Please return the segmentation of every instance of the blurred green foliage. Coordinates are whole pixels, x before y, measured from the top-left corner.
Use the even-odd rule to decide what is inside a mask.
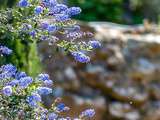
[[[11,7],[16,4],[16,1],[18,0],[0,0],[0,8],[3,9],[1,8]]]
[[[41,70],[41,66],[37,51],[37,45],[33,43],[34,44],[27,45],[18,40],[13,40],[6,38],[0,38],[0,44],[4,45],[12,49],[13,50],[13,54],[8,56],[2,57],[1,56],[0,66],[6,64],[11,63],[21,70],[26,72],[27,73],[32,76],[36,76]],[[0,36],[2,35],[0,32]],[[9,35],[8,33],[5,35]]]
[[[111,0],[113,1],[105,0],[91,0],[93,1],[89,0],[68,0],[69,4],[73,5],[74,4],[81,7],[83,11],[79,17],[78,18],[89,21],[96,20],[110,20],[115,21],[115,20],[119,21],[122,19],[121,16],[122,12],[123,14],[123,10],[121,8],[122,4],[122,0]]]
[[[87,21],[109,21],[118,23],[129,24],[133,24],[142,23],[144,18],[150,19],[151,20],[157,23],[158,17],[160,14],[160,9],[159,4],[160,6],[160,0],[151,0],[153,1],[147,0],[68,0],[68,4],[70,4],[70,6],[75,5],[79,6],[82,8],[83,12],[77,17],[76,18]]]

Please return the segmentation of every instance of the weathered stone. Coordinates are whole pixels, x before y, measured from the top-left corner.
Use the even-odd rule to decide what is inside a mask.
[[[126,104],[115,102],[116,103],[111,103],[109,106],[109,112],[113,118],[113,119],[116,118],[123,120],[139,120],[140,119],[140,115],[137,110],[133,108],[128,104]]]
[[[40,51],[42,54],[42,61],[45,65],[46,70],[56,82],[59,87],[63,87],[64,91],[64,95],[68,94],[70,99],[66,102],[69,106],[74,104],[73,111],[77,113],[82,106],[88,105],[92,105],[97,109],[103,109],[103,114],[101,114],[101,110],[95,110],[100,115],[94,120],[159,120],[160,118],[159,106],[160,94],[159,95],[160,87],[160,36],[155,26],[151,26],[147,27],[142,25],[138,26],[130,26],[115,24],[107,23],[105,22],[101,23],[93,22],[91,23],[81,25],[83,26],[82,30],[88,31],[94,31],[96,39],[101,40],[102,44],[102,48],[96,50],[90,53],[91,58],[91,62],[87,64],[84,64],[76,62],[70,57],[65,57],[64,53],[57,54],[53,53],[54,48],[50,46],[46,45],[40,46]],[[76,97],[71,95],[72,93],[76,94]],[[106,112],[104,116],[104,112]]]

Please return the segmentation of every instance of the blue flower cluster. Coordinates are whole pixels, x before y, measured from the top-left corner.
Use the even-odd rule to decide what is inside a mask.
[[[95,113],[94,109],[88,109],[84,111],[83,111],[80,116],[83,117],[92,118],[95,114]]]
[[[43,95],[47,95],[52,93],[52,89],[47,87],[38,87],[37,90],[38,94]]]
[[[90,61],[90,58],[83,53],[81,52],[73,52],[72,54],[76,61],[83,63],[86,63]]]
[[[31,0],[20,0],[19,2],[19,6],[23,8],[26,7],[26,9],[30,7],[30,6],[34,6],[34,10],[33,15],[36,19],[34,20],[39,24],[37,28],[36,28],[30,24],[25,23],[23,24],[22,25],[21,29],[25,31],[28,31],[28,34],[34,39],[38,38],[38,40],[47,41],[49,41],[49,45],[55,45],[60,46],[69,52],[71,52],[76,61],[84,63],[90,62],[90,58],[80,51],[87,51],[91,49],[101,48],[101,45],[99,41],[93,40],[93,34],[89,32],[82,32],[79,25],[71,19],[71,17],[80,14],[82,10],[78,7],[68,7],[67,5],[60,3],[57,2],[57,0],[40,0],[36,5],[32,5],[32,2],[35,3]],[[69,41],[70,46],[64,44],[62,45],[59,44],[63,43],[63,40],[60,40],[56,35],[57,33],[61,35]],[[79,43],[79,39],[89,39],[89,42],[81,41]],[[47,17],[47,19],[44,19],[43,16]],[[46,34],[44,36],[44,33],[48,33]],[[86,44],[81,44],[84,43]]]
[[[28,87],[33,81],[34,80],[30,77],[23,77],[19,80],[18,85],[21,86],[19,87],[23,89]]]
[[[20,0],[18,5],[21,7],[27,7],[29,4],[28,0]]]
[[[55,120],[59,117],[58,116],[57,114],[53,112],[54,113],[50,113],[48,116],[48,119],[51,120]]]
[[[55,102],[54,102],[51,110],[46,110],[48,109],[44,108],[41,106],[43,102],[41,98],[41,95],[48,95],[53,93],[53,89],[46,85],[52,85],[53,83],[48,74],[43,73],[38,75],[34,81],[33,78],[29,76],[24,72],[19,72],[16,68],[16,67],[10,64],[7,65],[4,65],[0,67],[0,75],[3,74],[8,77],[6,77],[2,79],[1,80],[5,81],[4,86],[0,91],[2,91],[2,95],[6,97],[10,97],[15,96],[13,97],[21,96],[21,99],[24,99],[22,104],[26,104],[27,105],[34,110],[35,109],[36,111],[35,116],[36,114],[35,119],[40,116],[41,120],[57,120],[55,119],[63,120],[67,119],[68,120],[72,120],[71,118],[70,117],[64,118],[59,115],[59,113],[66,111],[68,111],[70,108],[65,105],[65,104],[60,101],[62,100],[57,100],[60,98],[55,99]],[[88,109],[84,111],[77,117],[79,118],[74,118],[73,120],[81,120],[81,119],[90,118],[94,116],[95,112],[93,109]],[[25,100],[26,102],[26,103],[24,102]],[[48,83],[50,84],[45,84]],[[0,96],[1,98],[1,93]],[[6,82],[5,80],[6,78]]]
[[[12,87],[10,86],[5,86],[2,91],[3,91],[3,94],[7,96],[11,96],[12,94]]]
[[[40,95],[36,93],[32,93],[32,95],[27,97],[27,100],[26,100],[30,106],[36,108],[34,107],[38,107],[38,103],[42,101],[41,98],[41,96]]]
[[[19,111],[18,112],[15,119],[19,119],[19,112],[23,111],[24,116],[30,112],[32,113],[27,116],[31,117],[37,120],[85,120],[86,118],[90,118],[94,116],[95,112],[93,109],[88,109],[82,112],[77,118],[63,117],[59,113],[69,110],[71,108],[68,107],[57,98],[55,100],[52,106],[52,108],[48,109],[44,107],[42,97],[43,95],[46,96],[54,93],[53,86],[53,82],[50,78],[48,74],[42,73],[38,75],[35,79],[29,76],[24,72],[18,71],[14,65],[10,64],[0,66],[0,98],[5,101],[0,103],[2,103],[0,107],[6,109],[2,113],[7,111],[9,115],[15,114],[15,111]],[[83,63],[86,63],[90,61],[90,57],[84,54],[86,51],[79,48],[83,48],[79,45],[83,42],[79,42],[77,45],[76,39],[80,39],[87,36],[92,35],[89,33],[81,32],[79,26],[70,18],[82,12],[79,7],[69,7],[63,4],[58,3],[56,0],[20,0],[18,4],[18,11],[31,10],[33,15],[25,16],[24,17],[22,24],[17,24],[16,28],[19,28],[18,31],[22,36],[28,35],[30,39],[34,40],[36,39],[49,40],[50,42],[54,41],[57,45],[65,49],[69,49],[69,51],[76,61]],[[98,41],[92,40],[88,42],[84,42],[85,46],[88,45],[92,48],[98,48],[102,46]],[[4,46],[0,46],[0,55],[10,55],[12,52],[12,50]],[[59,41],[60,39],[55,35],[56,31],[60,34],[68,37],[68,39],[73,38],[68,42],[63,41]],[[47,20],[42,21],[46,15],[48,18],[52,17],[52,23]],[[11,105],[7,108],[6,105]],[[17,15],[20,12],[16,12]],[[23,16],[23,12],[22,14],[19,16]],[[3,116],[7,118],[9,116]]]
[[[12,52],[12,50],[5,46],[0,46],[0,55],[10,55]]]
[[[11,64],[6,64],[8,65],[4,65],[0,67],[0,80],[7,79],[15,76],[17,70],[16,67]]]
[[[53,85],[53,81],[51,80],[50,79],[48,74],[39,74],[37,78],[35,79],[42,81],[45,86],[52,86]]]
[[[34,11],[35,14],[38,15],[42,13],[44,8],[50,9],[49,10],[49,14],[53,14],[51,15],[54,16],[57,21],[66,21],[70,19],[70,17],[78,14],[81,13],[81,9],[79,7],[75,7],[67,8],[69,7],[63,4],[59,4],[56,0],[42,0],[42,6],[37,6]],[[27,0],[20,0],[18,5],[21,7],[26,7],[30,5],[29,1]]]
[[[43,11],[43,7],[39,6],[37,6],[34,11],[34,13],[38,15],[42,13]]]
[[[41,81],[41,85],[49,86],[53,85],[53,81],[49,79],[49,75],[47,74],[39,74],[36,80],[36,81],[33,81],[32,77],[26,76],[28,75],[24,72],[18,72],[16,68],[16,67],[11,64],[6,64],[8,65],[4,65],[0,67],[0,80],[8,79],[7,80],[7,85],[11,87],[11,88],[16,86],[20,88],[21,89],[25,89],[29,87],[32,83],[34,84],[35,82],[39,83],[39,81]],[[44,94],[48,94],[52,93],[52,89],[51,89],[47,87],[38,87],[36,91],[41,95]],[[9,79],[10,79],[12,80],[8,82]]]
[[[100,48],[101,47],[101,43],[99,41],[93,40],[94,41],[89,41],[90,46],[92,46],[94,48]]]
[[[58,111],[64,111],[66,107],[64,103],[59,103],[56,107]]]

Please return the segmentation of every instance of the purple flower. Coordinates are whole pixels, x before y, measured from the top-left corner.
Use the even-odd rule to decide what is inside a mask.
[[[76,61],[83,63],[86,63],[90,61],[90,58],[83,53],[81,52],[72,52],[72,54]]]
[[[66,106],[65,105],[64,103],[60,103],[56,106],[58,111],[64,111]]]
[[[54,113],[49,113],[48,116],[48,120],[55,120],[59,117],[58,116],[57,114],[53,112]]]
[[[51,93],[52,93],[52,89],[47,87],[38,87],[37,90],[38,94],[43,95],[47,95]]]
[[[25,23],[23,24],[22,25],[22,31],[26,31],[32,29],[32,25]]]
[[[64,22],[70,20],[70,17],[66,14],[59,14],[55,15],[55,17],[56,21],[60,22]]]
[[[33,93],[32,95],[27,97],[27,101],[30,106],[33,107],[37,107],[37,102],[41,102],[41,96],[39,94]]]
[[[39,74],[37,78],[39,80],[44,81],[49,80],[49,75],[47,74]]]
[[[40,38],[41,41],[47,41],[48,40],[48,36],[42,35]]]
[[[57,3],[57,1],[55,0],[42,0],[42,2],[45,6],[46,7],[54,7]]]
[[[81,13],[81,11],[82,11],[80,7],[72,7],[68,9],[67,9],[66,13],[71,16],[73,16]]]
[[[44,81],[44,84],[47,86],[52,86],[53,85],[53,81],[51,80],[48,80]]]
[[[41,113],[40,118],[40,120],[47,120],[47,116],[46,113]]]
[[[0,46],[0,54],[5,55],[10,55],[12,52],[12,50],[5,46]]]
[[[57,2],[56,0],[49,0],[49,6],[52,7],[56,6]]]
[[[37,101],[41,101],[41,98],[39,94],[33,93],[32,94],[32,95],[28,97],[30,99],[26,99],[30,101],[28,102],[34,101],[32,100]]]
[[[21,88],[25,88],[29,86],[33,81],[34,80],[30,77],[24,77],[19,80],[19,85]]]
[[[19,80],[15,80],[17,79],[11,81],[7,84],[11,86],[12,86],[12,87],[17,85],[19,82]]]
[[[47,29],[49,26],[50,25],[46,22],[42,22],[44,23],[41,23],[41,28],[43,29]]]
[[[27,7],[29,4],[28,0],[20,0],[18,4],[20,7]]]
[[[39,74],[37,78],[38,80],[43,81],[43,83],[47,86],[52,86],[53,85],[53,81],[49,79],[49,75],[47,74]]]
[[[41,14],[43,11],[43,7],[39,6],[38,6],[34,9],[34,13],[37,15]]]
[[[1,66],[0,71],[4,72],[7,73],[5,72],[11,73],[15,73],[17,71],[16,67],[11,64],[9,64]]]
[[[74,40],[78,39],[83,38],[83,32],[79,32],[75,30],[76,31],[70,32],[67,34],[67,38],[69,38],[73,40]]]
[[[90,118],[94,116],[95,114],[95,113],[94,109],[88,109],[84,111],[81,113],[82,118],[83,117],[87,117]]]
[[[12,94],[12,87],[10,86],[5,86],[2,91],[4,95],[9,96],[13,95]]]
[[[17,71],[16,67],[11,64],[6,64],[8,65],[4,65],[0,67],[0,79],[4,79],[14,77],[16,75],[16,71]]]
[[[31,30],[33,31],[29,32],[29,36],[30,35],[33,37],[37,36],[36,35],[36,31],[35,30]]]
[[[0,80],[6,79],[7,78],[11,78],[11,76],[6,73],[1,73],[0,76]]]
[[[24,72],[20,72],[16,73],[15,79],[16,78],[18,80],[24,77],[27,77],[27,74]]]
[[[101,47],[101,43],[99,41],[93,40],[95,41],[89,41],[90,46],[94,48],[100,48]]]
[[[50,7],[50,13],[56,14],[60,14],[64,12],[66,10],[67,10],[68,7],[66,5],[62,4],[57,4],[56,6],[52,7]]]
[[[55,32],[57,28],[56,27],[55,25],[49,25],[47,29],[49,33],[50,32]]]

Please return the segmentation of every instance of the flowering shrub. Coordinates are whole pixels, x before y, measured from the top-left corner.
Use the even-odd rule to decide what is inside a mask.
[[[24,72],[21,72],[16,69],[16,67],[11,64],[7,64],[0,67],[0,91],[1,89],[0,96],[0,119],[5,119],[3,118],[10,119],[22,119],[47,120],[68,120],[72,119],[68,117],[64,118],[58,115],[60,113],[66,111],[70,110],[69,109],[65,104],[61,102],[60,98],[55,99],[55,100],[50,109],[48,109],[43,106],[43,102],[41,99],[41,95],[47,95],[52,94],[53,88],[52,90],[53,83],[52,79],[51,81],[48,74],[39,74],[33,81],[33,78],[29,76]],[[92,118],[95,113],[93,109],[87,109],[80,114],[78,118],[75,118],[75,120],[82,120],[86,118]]]
[[[4,16],[0,20],[1,27],[4,31],[2,32],[9,32],[12,40],[20,40],[27,43],[37,43],[41,41],[48,41],[49,45],[53,45],[57,47],[61,48],[67,52],[71,53],[75,60],[84,63],[89,62],[90,60],[89,56],[85,55],[83,51],[89,51],[102,45],[99,42],[93,39],[93,35],[89,32],[82,32],[77,24],[71,17],[80,13],[81,9],[78,7],[69,7],[63,4],[58,3],[56,0],[20,0],[17,5],[17,8],[13,9],[9,9],[5,11],[1,11]],[[59,115],[59,113],[70,110],[65,104],[61,102],[59,98],[55,99],[55,100],[50,109],[45,108],[41,99],[41,95],[47,95],[52,94],[53,90],[53,81],[50,79],[48,74],[39,74],[35,79],[29,76],[24,72],[18,71],[16,67],[10,64],[0,66],[0,119],[15,119],[51,120],[70,120],[70,117],[64,118]],[[82,120],[93,117],[95,113],[93,109],[87,109],[81,113],[78,117],[72,120]],[[8,55],[7,56],[14,52],[10,49],[2,45],[0,47],[0,56]],[[57,36],[64,36],[62,37],[67,39],[63,40]],[[87,40],[83,41],[81,40],[82,38]],[[12,22],[9,21],[12,20]]]

